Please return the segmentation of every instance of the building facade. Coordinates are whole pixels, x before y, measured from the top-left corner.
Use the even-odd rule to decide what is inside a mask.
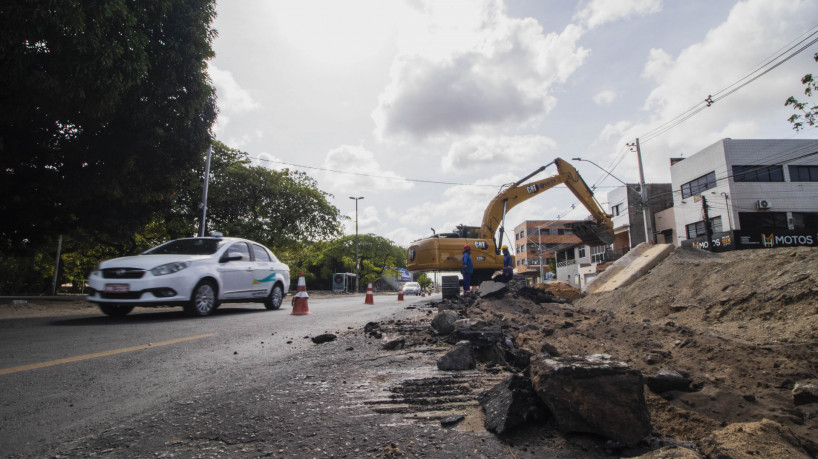
[[[682,245],[691,245],[710,250],[717,250],[800,245],[818,246],[818,139],[731,139],[727,138],[719,141],[685,159],[673,159],[671,167],[676,234]]]
[[[529,284],[540,283],[551,278],[548,273],[552,274],[550,266],[556,259],[556,251],[571,246],[580,242],[579,238],[573,234],[569,224],[576,222],[575,220],[528,220],[514,227],[515,239],[513,253],[515,257],[515,273],[525,276]],[[542,260],[542,278],[540,274],[540,260]]]
[[[630,184],[616,188],[608,193],[607,198],[614,228],[615,239],[612,249],[615,253],[622,255],[637,245],[649,239],[652,242],[664,242],[667,237],[671,237],[665,227],[658,222],[656,216],[673,206],[672,188],[670,183],[653,183],[645,185],[648,199],[648,214],[654,234],[647,234],[645,227],[645,219],[641,197],[638,184]],[[663,232],[659,233],[658,226],[663,226]]]

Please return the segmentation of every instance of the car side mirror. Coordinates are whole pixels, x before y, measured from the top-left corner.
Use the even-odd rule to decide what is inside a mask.
[[[222,257],[221,261],[224,262],[235,261],[242,260],[243,258],[242,254],[237,252],[229,252]]]

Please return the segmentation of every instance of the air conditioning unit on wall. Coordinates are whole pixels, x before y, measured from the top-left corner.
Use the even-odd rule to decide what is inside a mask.
[[[761,199],[756,202],[758,210],[759,209],[766,209],[770,208],[770,202],[766,200],[762,199]]]

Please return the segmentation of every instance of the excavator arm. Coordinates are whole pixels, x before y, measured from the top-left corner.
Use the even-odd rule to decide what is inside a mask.
[[[516,206],[560,184],[565,184],[591,214],[594,218],[594,222],[581,222],[573,225],[575,234],[585,242],[596,242],[601,241],[607,244],[612,243],[614,238],[611,216],[604,211],[585,182],[574,167],[560,158],[556,158],[553,162],[541,167],[527,176],[502,191],[491,200],[485,211],[479,233],[479,238],[493,240],[497,254],[502,241],[504,220],[506,213]],[[558,174],[539,180],[523,183],[552,164],[556,164]],[[500,230],[499,241],[493,239],[498,228]]]
[[[460,225],[453,233],[441,233],[413,242],[407,250],[407,268],[411,271],[459,271],[462,266],[462,252],[465,244],[470,245],[474,262],[474,281],[489,279],[494,272],[502,269],[503,261],[499,248],[502,244],[504,219],[507,212],[516,206],[560,184],[565,184],[593,215],[593,220],[575,223],[571,225],[575,235],[588,244],[601,241],[609,244],[614,241],[611,216],[604,211],[594,197],[591,190],[573,167],[562,159],[556,158],[553,162],[541,167],[527,176],[503,190],[491,200],[484,213],[482,224],[478,227]],[[551,164],[556,164],[558,171],[556,175],[539,180],[527,181]],[[499,239],[495,241],[495,235],[499,229]]]

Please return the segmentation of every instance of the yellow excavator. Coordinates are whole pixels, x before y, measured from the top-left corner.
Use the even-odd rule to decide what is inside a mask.
[[[407,268],[410,272],[423,271],[461,271],[463,247],[469,244],[474,265],[473,283],[478,283],[491,278],[494,273],[502,269],[503,263],[503,256],[500,250],[503,240],[505,216],[513,207],[558,185],[565,184],[590,212],[594,220],[572,223],[572,232],[584,242],[591,244],[612,244],[614,239],[611,215],[604,211],[585,182],[574,167],[559,157],[552,162],[539,168],[525,177],[503,189],[491,200],[484,213],[482,223],[479,227],[460,225],[451,233],[436,233],[430,237],[414,241],[410,246],[407,253]],[[547,168],[552,164],[556,165],[558,173],[554,176],[523,183]],[[499,229],[499,236],[495,241],[495,234]]]

